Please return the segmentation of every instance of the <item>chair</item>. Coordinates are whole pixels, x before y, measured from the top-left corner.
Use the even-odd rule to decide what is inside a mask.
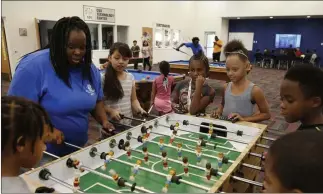
[[[262,53],[255,53],[254,58],[255,56],[255,64],[258,65],[259,63],[259,67],[261,65],[263,58],[263,57]]]

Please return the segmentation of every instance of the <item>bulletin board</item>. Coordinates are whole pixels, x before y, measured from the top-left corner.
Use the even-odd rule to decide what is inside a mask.
[[[181,31],[176,29],[172,29],[169,24],[163,24],[155,23],[154,26],[155,26],[154,31],[154,47],[156,48],[173,49],[174,47],[178,47],[181,41]]]

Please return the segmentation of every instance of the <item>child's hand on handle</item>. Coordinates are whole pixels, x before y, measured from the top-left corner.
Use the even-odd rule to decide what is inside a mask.
[[[120,115],[120,112],[117,110],[111,110],[110,115],[111,119],[118,121],[120,121],[122,119]]]
[[[231,119],[237,121],[244,121],[244,118],[242,116],[237,113],[232,113],[229,115],[229,119]]]
[[[216,110],[212,113],[211,117],[218,118],[222,115],[222,111],[218,109]]]
[[[202,76],[200,75],[199,74],[196,80],[196,87],[200,87],[201,88],[204,84],[206,79]]]

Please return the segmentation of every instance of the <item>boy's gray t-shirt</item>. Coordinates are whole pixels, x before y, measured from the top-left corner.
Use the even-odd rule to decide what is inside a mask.
[[[2,185],[1,192],[4,193],[34,193],[34,191],[32,192],[24,180],[20,177],[2,177],[1,180],[2,182],[1,187]]]

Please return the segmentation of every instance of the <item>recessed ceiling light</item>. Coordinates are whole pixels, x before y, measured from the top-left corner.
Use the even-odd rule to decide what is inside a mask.
[[[237,17],[237,19],[240,19],[240,17]]]
[[[273,19],[273,17],[271,16],[268,18]]]
[[[307,16],[307,18],[310,18],[312,16]]]

